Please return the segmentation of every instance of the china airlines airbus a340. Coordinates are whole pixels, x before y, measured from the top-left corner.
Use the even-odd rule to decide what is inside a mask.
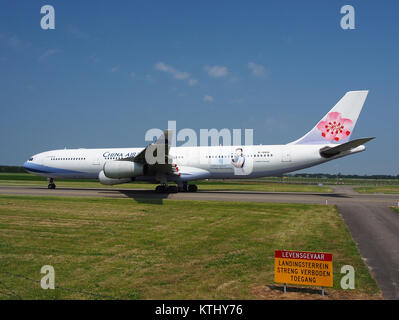
[[[72,149],[54,150],[36,154],[24,163],[24,168],[29,172],[49,179],[48,189],[56,188],[54,179],[98,179],[102,184],[109,185],[128,183],[134,181],[145,181],[161,184],[156,187],[157,192],[197,191],[197,186],[188,182],[203,179],[241,179],[256,178],[282,174],[313,166],[342,157],[364,151],[364,144],[374,138],[365,138],[349,141],[368,93],[368,91],[348,91],[335,106],[319,121],[313,129],[296,141],[283,145],[204,146],[196,147],[171,147],[169,141],[173,132],[167,130],[153,143],[144,148],[81,149]],[[178,184],[168,186],[169,181]]]

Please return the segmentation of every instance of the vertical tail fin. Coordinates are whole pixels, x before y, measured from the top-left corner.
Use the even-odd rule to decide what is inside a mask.
[[[314,128],[301,138],[289,144],[340,144],[348,141],[352,133],[367,96],[369,90],[364,90],[360,91],[348,91],[340,100],[318,123]]]

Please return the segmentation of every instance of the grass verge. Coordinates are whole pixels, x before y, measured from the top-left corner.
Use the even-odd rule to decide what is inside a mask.
[[[355,191],[359,193],[366,194],[374,194],[378,193],[389,194],[399,194],[399,186],[375,186],[373,187],[360,187],[354,188]]]
[[[163,204],[137,202],[130,199],[69,198],[23,196],[0,196],[0,298],[47,299],[247,299],[320,298],[320,294],[297,293],[293,296],[281,294],[279,290],[270,289],[274,284],[274,249],[283,249],[331,252],[334,256],[334,288],[326,290],[327,297],[339,299],[358,298],[380,298],[379,291],[360,255],[342,219],[334,206],[294,204],[164,200]],[[356,289],[349,292],[340,289],[340,267],[348,263],[356,269]],[[55,269],[56,290],[40,290],[40,270],[43,265],[52,265]]]

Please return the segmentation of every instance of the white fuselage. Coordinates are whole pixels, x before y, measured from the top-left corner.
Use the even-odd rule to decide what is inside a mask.
[[[213,146],[187,147],[172,147],[168,149],[173,130],[165,130],[154,143],[144,148],[75,149],[55,150],[38,154],[32,157],[24,164],[24,168],[29,172],[46,177],[50,179],[49,189],[56,187],[52,182],[54,178],[71,179],[98,179],[101,183],[109,185],[129,182],[135,180],[141,180],[159,182],[164,186],[170,181],[176,181],[184,190],[187,181],[203,179],[232,179],[255,178],[281,174],[309,167],[338,158],[365,150],[364,146],[360,144],[373,138],[366,138],[350,141],[351,135],[368,93],[368,90],[348,91],[323,118],[304,136],[286,145]],[[160,146],[163,146],[163,150],[152,150]],[[153,160],[151,154],[161,158]]]
[[[269,145],[235,146],[193,147],[171,147],[169,153],[172,160],[180,169],[181,175],[167,176],[167,181],[186,181],[202,179],[230,179],[255,178],[281,174],[313,166],[337,158],[362,151],[366,148],[363,146],[327,159],[321,156],[319,150],[323,147],[331,145]],[[25,169],[34,174],[49,178],[64,179],[98,179],[99,175],[107,161],[113,161],[128,157],[133,157],[145,148],[107,148],[105,149],[69,149],[48,151],[35,155],[24,164]],[[245,161],[245,170],[236,167],[232,164],[232,160],[236,155],[237,149],[242,149],[242,157]],[[141,180],[154,181],[159,180],[156,176],[141,175],[133,180]]]

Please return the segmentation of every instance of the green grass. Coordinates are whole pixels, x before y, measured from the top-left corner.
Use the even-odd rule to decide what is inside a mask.
[[[325,186],[293,184],[270,182],[259,180],[247,180],[243,181],[239,180],[212,180],[208,181],[198,181],[196,182],[201,190],[207,191],[218,190],[254,191],[273,192],[299,192],[322,193],[329,193],[333,192],[332,188]],[[156,185],[143,182],[136,182],[112,186],[105,186],[101,184],[96,180],[55,180],[57,187],[76,188],[94,188],[117,189],[125,188],[138,189],[154,189]],[[46,186],[47,184],[46,179],[44,178],[28,174],[8,174],[0,173],[0,185],[9,186]]]
[[[150,202],[140,202],[130,199],[70,198],[25,196],[0,196],[0,298],[51,299],[259,299],[258,288],[273,284],[274,274],[274,249],[332,252],[334,256],[334,288],[326,291],[343,296],[348,293],[340,288],[340,267],[350,263],[356,270],[356,293],[371,297],[379,297],[379,291],[362,259],[342,219],[334,206],[311,205],[205,201],[184,201],[164,200],[162,205]],[[39,283],[41,277],[40,270],[43,265],[52,265],[55,269],[56,290],[41,290]]]
[[[335,178],[299,177],[289,176],[282,177],[271,177],[261,178],[262,180],[278,182],[294,183],[303,184],[317,184],[321,183],[327,185],[334,185],[339,184],[350,185],[379,186],[383,186],[394,185],[399,186],[399,179],[385,179],[363,178],[344,178],[340,177],[339,179]]]
[[[399,214],[399,208],[397,207],[392,207],[392,208],[395,212]]]
[[[13,180],[32,181],[46,181],[46,179],[38,176],[26,173],[0,173],[0,181],[5,180]]]
[[[377,193],[390,194],[399,194],[399,186],[375,186],[373,187],[362,187],[354,188],[355,191],[359,193],[366,194],[373,194]]]

